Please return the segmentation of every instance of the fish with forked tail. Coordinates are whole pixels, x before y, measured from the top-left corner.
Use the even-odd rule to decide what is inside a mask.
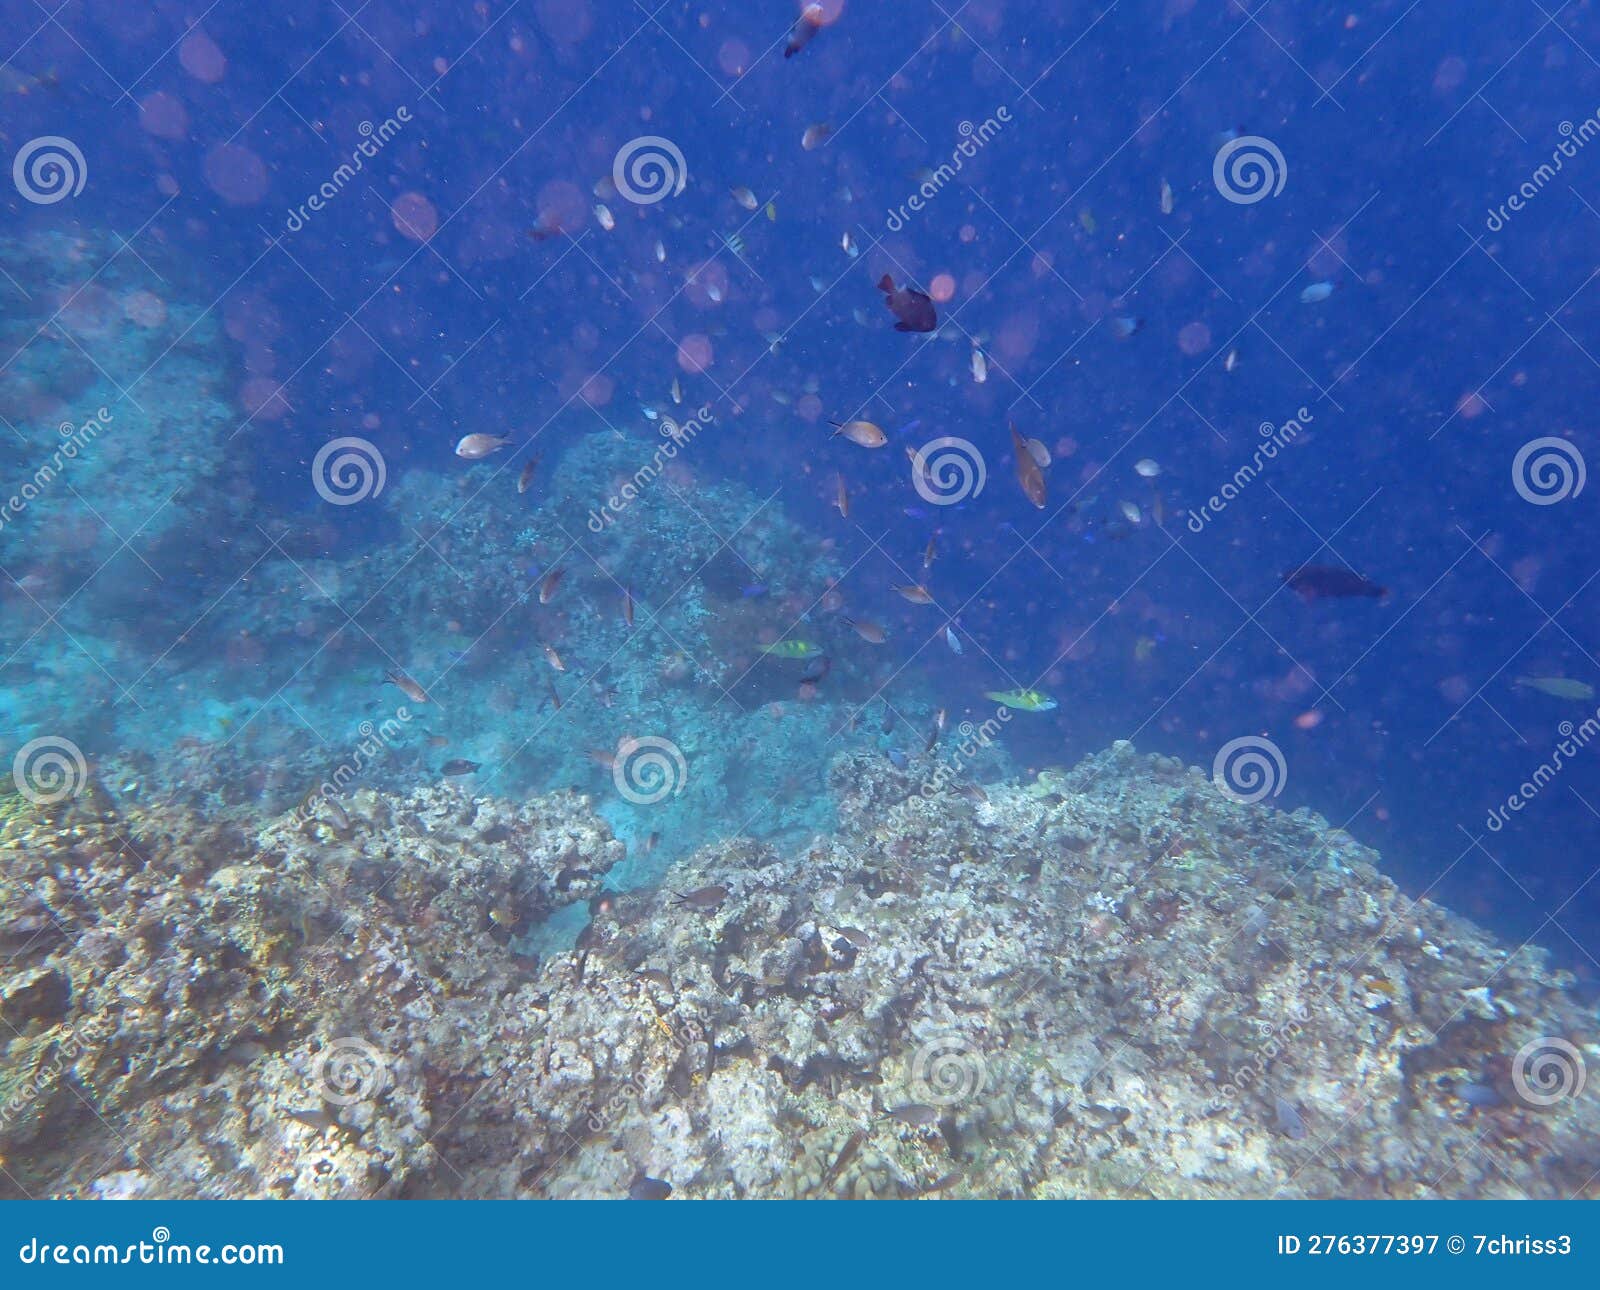
[[[897,316],[896,331],[914,333],[923,333],[935,331],[938,325],[936,312],[931,296],[909,287],[896,287],[891,276],[884,273],[876,286],[885,293],[887,307]]]

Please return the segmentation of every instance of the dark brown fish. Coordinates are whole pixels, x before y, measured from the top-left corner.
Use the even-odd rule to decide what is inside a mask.
[[[709,885],[686,893],[673,893],[679,906],[696,910],[713,910],[729,896],[729,889],[719,885]]]
[[[541,455],[533,455],[525,464],[521,470],[516,484],[518,495],[524,494],[528,491],[541,460]]]
[[[825,10],[819,2],[806,5],[791,29],[785,45],[784,56],[787,60],[805,48],[815,36],[825,20]]]
[[[1009,426],[1013,445],[1016,476],[1025,495],[1036,508],[1043,509],[1046,503],[1046,487],[1043,473],[1027,445],[1027,441],[1020,434],[1013,423]]]
[[[820,1181],[819,1190],[825,1191],[829,1189],[859,1152],[868,1136],[867,1130],[857,1129],[849,1138]]]
[[[447,761],[440,769],[440,773],[446,776],[461,776],[474,773],[480,769],[480,764],[464,758],[458,758]]]
[[[846,617],[842,620],[863,639],[875,645],[885,644],[887,632],[879,623],[866,620],[854,620]]]
[[[564,576],[564,571],[557,569],[548,572],[541,581],[538,597],[540,605],[548,604],[555,594]]]
[[[1388,595],[1388,589],[1347,568],[1307,564],[1284,574],[1284,583],[1308,602],[1326,598],[1371,598],[1380,599]]]
[[[391,669],[385,672],[387,681],[397,686],[412,701],[421,704],[433,702],[431,698],[419,683],[405,674],[396,670]]]
[[[818,661],[814,669],[802,677],[802,683],[819,684],[829,673],[831,669],[831,656],[824,655]]]
[[[629,1189],[629,1198],[633,1200],[665,1200],[672,1194],[673,1188],[668,1182],[650,1177],[641,1173],[633,1181]]]
[[[550,697],[554,710],[558,712],[562,709],[562,701],[558,692],[553,683],[549,683],[548,689]]]
[[[884,274],[878,282],[878,289],[885,293],[887,307],[897,316],[896,331],[912,333],[934,332],[938,324],[934,305],[929,295],[909,287],[896,288],[890,275]]]
[[[434,735],[428,737],[426,741],[429,747],[437,749],[447,747],[450,741],[447,736],[441,735]]]
[[[925,570],[930,568],[934,562],[936,557],[936,552],[935,537],[930,535],[923,557],[923,566]]]
[[[913,604],[926,606],[934,603],[932,595],[924,585],[917,584],[902,586],[898,586],[893,589],[903,598]]]
[[[635,613],[633,597],[629,588],[624,587],[622,593],[622,612],[625,623],[631,628],[634,624],[635,618]]]
[[[652,831],[647,837],[643,845],[643,852],[646,856],[651,853],[659,843],[660,837],[660,831]]]

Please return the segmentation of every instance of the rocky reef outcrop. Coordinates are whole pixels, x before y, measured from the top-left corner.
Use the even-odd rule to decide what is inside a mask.
[[[1591,1194],[1600,1160],[1600,1110],[1583,1077],[1598,1053],[1593,1014],[1535,949],[1508,950],[1447,910],[1397,891],[1368,850],[1315,815],[1233,801],[1198,771],[1122,746],[1027,783],[957,784],[922,755],[900,768],[878,756],[845,752],[831,765],[841,827],[798,848],[734,837],[677,860],[661,886],[616,893],[604,884],[623,849],[581,796],[563,793],[517,805],[445,785],[402,796],[363,790],[248,831],[177,807],[123,810],[95,791],[52,813],[17,804],[3,820],[4,1056],[0,1143],[8,1189],[35,1194],[182,1196],[616,1196],[651,1178],[688,1197],[1126,1196],[1552,1197]],[[535,957],[529,936],[562,907],[581,915],[576,944]]]

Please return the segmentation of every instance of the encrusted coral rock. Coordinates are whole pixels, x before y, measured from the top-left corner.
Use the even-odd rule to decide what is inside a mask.
[[[34,819],[31,846],[18,851],[12,819],[4,862],[28,883],[4,914],[14,964],[0,996],[23,1023],[5,1051],[7,1088],[38,1091],[5,1119],[6,1169],[31,1190],[154,1196],[617,1196],[640,1174],[670,1181],[676,1196],[904,1197],[913,1196],[1563,1196],[1589,1193],[1600,1114],[1582,1079],[1597,1050],[1591,1016],[1535,950],[1507,953],[1472,925],[1394,888],[1369,852],[1316,816],[1230,801],[1199,773],[1123,746],[1023,785],[927,785],[929,765],[846,753],[834,766],[841,828],[802,847],[729,839],[677,861],[661,886],[596,896],[622,849],[581,798],[567,793],[516,805],[438,786],[401,798],[370,792],[279,820],[246,840],[179,811]],[[525,937],[565,904],[588,916],[574,944],[534,960]],[[88,1105],[51,1095],[68,1082]]]

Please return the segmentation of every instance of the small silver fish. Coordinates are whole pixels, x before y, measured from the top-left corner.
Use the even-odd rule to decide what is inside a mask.
[[[507,447],[513,442],[510,438],[483,433],[472,433],[461,438],[455,448],[456,455],[466,460],[479,460]]]

